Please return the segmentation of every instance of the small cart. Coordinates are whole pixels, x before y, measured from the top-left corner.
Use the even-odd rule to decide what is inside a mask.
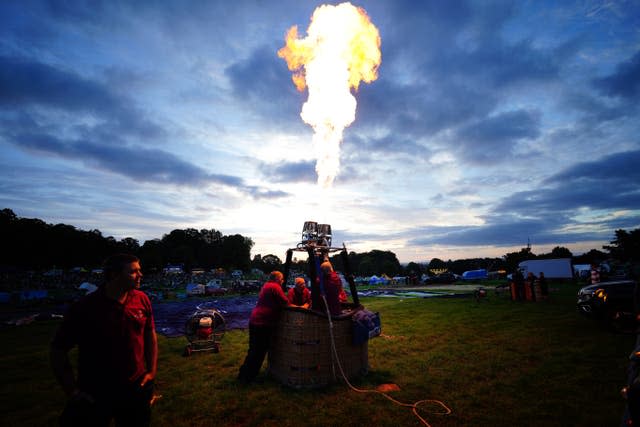
[[[219,352],[219,345],[224,335],[226,326],[224,318],[218,310],[214,309],[199,309],[185,322],[185,336],[189,342],[184,350],[184,356],[190,356],[193,352],[204,351],[212,351],[215,353]]]

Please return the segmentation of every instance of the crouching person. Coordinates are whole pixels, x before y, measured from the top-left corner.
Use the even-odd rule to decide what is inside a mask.
[[[60,419],[61,426],[108,426],[113,418],[116,426],[150,426],[150,404],[157,367],[157,341],[151,304],[146,294],[138,290],[142,276],[139,259],[133,255],[119,254],[107,259],[104,266],[104,283],[94,292],[81,299],[70,307],[51,344],[51,363],[54,374],[69,399]],[[73,372],[68,353],[76,345],[78,349],[77,377]]]
[[[305,279],[301,277],[295,278],[295,286],[289,289],[287,296],[290,305],[307,309],[311,306],[311,295],[309,291],[306,286]]]

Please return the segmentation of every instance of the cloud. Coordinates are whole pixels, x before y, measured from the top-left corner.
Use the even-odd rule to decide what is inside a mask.
[[[498,246],[523,245],[529,238],[536,244],[566,244],[587,241],[612,239],[610,230],[640,227],[640,185],[640,170],[636,166],[640,160],[640,150],[610,154],[597,160],[576,164],[542,181],[542,186],[531,190],[516,192],[504,198],[492,207],[487,214],[481,216],[485,223],[479,226],[421,227],[406,231],[407,236],[422,236],[417,238],[409,237],[408,244],[421,246],[438,245],[472,246],[481,245],[494,245]],[[597,211],[617,210],[618,214],[596,214]],[[584,213],[584,220],[578,217]],[[588,229],[592,231],[573,231]]]
[[[249,195],[256,200],[271,200],[285,198],[290,196],[290,194],[286,192],[279,190],[270,190],[255,186],[250,186],[246,188]]]
[[[597,160],[579,163],[544,180],[541,187],[526,191],[516,192],[505,198],[492,209],[490,216],[498,218],[501,213],[506,212],[516,217],[544,219],[548,230],[581,223],[575,218],[581,211],[586,209],[592,212],[600,210],[617,210],[630,212],[625,215],[629,220],[613,216],[602,221],[599,225],[614,226],[606,221],[621,221],[628,224],[640,222],[640,218],[636,211],[640,203],[640,170],[636,167],[640,159],[640,151],[629,151],[609,155]],[[562,237],[561,232],[558,238]]]
[[[502,113],[461,127],[457,130],[453,139],[459,144],[458,151],[460,158],[469,163],[481,164],[490,160],[494,162],[510,160],[516,143],[524,139],[536,139],[540,134],[540,115],[536,112],[521,110],[515,110]]]
[[[171,183],[169,184],[196,186],[211,183],[233,186],[243,186],[241,178],[226,175],[208,174],[204,170],[184,161],[169,153],[160,150],[141,147],[132,147],[121,145],[108,145],[86,140],[63,140],[47,134],[27,133],[14,135],[12,142],[21,147],[30,150],[48,154],[53,154],[64,158],[82,160],[85,164],[96,167],[102,170],[126,176],[140,182]]]
[[[0,105],[9,106],[32,104],[63,109],[73,111],[90,111],[94,112],[117,109],[119,102],[114,96],[97,83],[81,78],[75,74],[63,71],[46,64],[16,57],[0,56]]]
[[[272,181],[277,182],[316,182],[315,161],[301,161],[297,162],[283,162],[276,164],[261,163],[259,167],[261,173]]]
[[[362,88],[356,96],[358,103],[356,123],[351,127],[360,132],[382,129],[397,136],[416,139],[432,136],[440,132],[457,126],[478,117],[485,117],[496,106],[496,97],[480,89],[460,84],[450,80],[434,81],[429,84],[418,83],[409,85],[403,85],[385,79],[372,83],[370,88]]]
[[[72,123],[88,118],[93,122],[100,123],[100,129],[107,128],[113,133],[158,138],[166,135],[166,130],[147,119],[142,113],[131,106],[131,101],[117,95],[102,83],[84,78],[74,73],[66,71],[44,63],[23,58],[0,56],[0,110],[16,112],[47,109],[51,112],[72,114],[75,119],[70,119]]]
[[[640,95],[640,51],[634,54],[631,58],[617,65],[615,72],[605,77],[592,80],[594,87],[602,94],[611,97],[617,97],[636,101]]]
[[[375,153],[382,153],[387,160],[391,156],[404,155],[405,157],[404,162],[417,158],[428,159],[432,153],[427,147],[411,138],[401,134],[391,133],[379,137],[366,135],[359,132],[348,132],[343,145],[343,157],[347,156],[347,162],[350,158],[360,163],[363,158],[368,157]]]
[[[239,102],[260,114],[265,121],[274,121],[281,126],[303,125],[299,115],[306,93],[297,92],[291,80],[291,74],[287,68],[286,62],[277,56],[278,47],[274,45],[263,45],[253,50],[246,58],[237,61],[225,68],[225,74],[231,84],[233,95]]]

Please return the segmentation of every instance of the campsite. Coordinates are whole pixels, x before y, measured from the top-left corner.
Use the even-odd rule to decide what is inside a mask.
[[[618,425],[625,403],[618,393],[625,380],[628,353],[633,349],[635,336],[626,334],[615,334],[578,314],[575,307],[576,284],[552,282],[550,300],[538,303],[515,303],[504,295],[489,291],[483,301],[468,297],[453,298],[361,297],[361,304],[382,316],[382,335],[369,341],[369,374],[352,382],[361,392],[353,391],[341,381],[319,389],[294,389],[281,384],[262,372],[255,385],[240,385],[235,379],[247,345],[247,329],[229,329],[222,340],[219,353],[204,352],[187,357],[182,355],[187,339],[177,334],[171,336],[159,335],[159,366],[153,416],[153,426],[203,426],[220,425],[243,426],[293,426],[302,423],[311,426],[344,425],[408,426],[421,424],[410,408],[398,405],[371,391],[384,384],[396,384],[400,391],[387,392],[393,399],[408,404],[427,399],[439,400],[452,410],[450,415],[436,415],[443,409],[435,404],[420,404],[417,410],[432,426],[488,425],[495,426],[563,426],[570,425],[589,426]],[[3,328],[0,367],[4,373],[0,395],[3,409],[1,425],[39,426],[54,425],[65,400],[50,371],[48,364],[48,344],[60,319],[54,319]],[[198,297],[199,304],[216,301],[221,298]],[[162,306],[168,302],[155,302],[160,323]]]
[[[640,142],[639,137],[640,1],[525,2],[360,0],[356,1],[131,1],[30,0],[0,2],[2,41],[0,81],[0,240],[4,248],[0,260],[0,426],[102,426],[207,427],[602,426],[640,424]]]

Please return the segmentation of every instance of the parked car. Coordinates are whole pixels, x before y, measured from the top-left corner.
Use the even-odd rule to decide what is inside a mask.
[[[636,282],[631,280],[620,280],[614,281],[603,282],[583,287],[578,291],[577,306],[580,313],[588,317],[602,321],[610,327],[616,330],[631,328],[633,329],[636,322],[636,294],[640,289],[636,286]]]

